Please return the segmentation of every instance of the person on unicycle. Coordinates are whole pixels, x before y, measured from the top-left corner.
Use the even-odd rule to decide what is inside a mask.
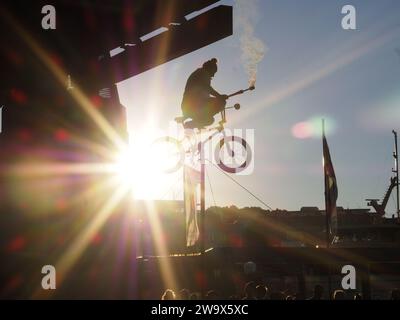
[[[214,58],[207,61],[190,75],[186,83],[185,89],[181,106],[183,115],[185,119],[192,119],[189,121],[184,122],[184,127],[193,129],[196,128],[203,128],[214,123],[214,115],[224,110],[228,96],[219,94],[211,85],[211,80],[217,71],[217,59]]]

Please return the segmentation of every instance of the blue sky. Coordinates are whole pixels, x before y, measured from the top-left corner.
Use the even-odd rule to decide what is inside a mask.
[[[240,102],[243,108],[230,114],[228,128],[255,129],[255,165],[253,175],[234,177],[274,208],[296,210],[303,206],[317,206],[323,209],[322,145],[318,127],[320,118],[324,117],[328,123],[327,137],[337,177],[339,190],[338,205],[353,208],[366,207],[365,198],[381,198],[387,187],[393,164],[392,152],[393,148],[392,129],[400,130],[400,57],[394,50],[400,47],[400,2],[384,0],[345,1],[291,0],[258,1],[255,33],[266,45],[268,49],[258,68],[256,90],[248,94],[240,96],[231,102]],[[127,108],[130,134],[134,136],[149,123],[165,132],[171,120],[180,113],[180,103],[187,77],[206,60],[215,57],[219,59],[219,70],[212,82],[214,88],[222,93],[230,93],[247,86],[248,79],[240,57],[239,39],[237,34],[118,84],[121,101]],[[261,205],[209,165],[208,170],[217,205],[258,206]],[[348,3],[354,5],[357,11],[357,30],[342,30],[341,25],[341,8]],[[305,139],[296,138],[291,130],[297,123],[306,122],[314,124],[315,134]],[[392,212],[395,208],[393,197],[389,202],[388,212]],[[215,204],[209,191],[206,196],[208,205]],[[221,1],[220,4],[233,4],[233,1]]]

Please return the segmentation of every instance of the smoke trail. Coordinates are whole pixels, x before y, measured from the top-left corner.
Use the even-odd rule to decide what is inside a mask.
[[[256,80],[257,70],[257,65],[263,58],[266,51],[266,47],[262,40],[261,40],[254,35],[254,25],[257,19],[258,0],[235,0],[235,32],[239,35],[241,51],[241,59],[249,78],[250,85],[254,85]]]

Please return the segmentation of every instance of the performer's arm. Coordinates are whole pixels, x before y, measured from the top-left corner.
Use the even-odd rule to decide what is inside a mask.
[[[211,87],[211,86],[210,84],[209,91],[209,92],[212,96],[217,97],[221,97],[221,93],[220,95],[216,90]]]

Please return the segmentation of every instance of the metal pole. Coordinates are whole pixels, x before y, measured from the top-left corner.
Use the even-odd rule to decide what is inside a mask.
[[[205,167],[204,154],[203,145],[201,142],[200,147],[201,148],[200,152],[201,172],[200,171],[201,177],[201,186],[200,184],[201,192],[200,213],[200,228],[201,250],[201,254],[203,255],[205,251]]]
[[[203,143],[200,143],[200,162],[201,166],[200,179],[201,177],[200,186],[201,201],[200,204],[200,237],[201,265],[201,269],[203,274],[204,280],[206,279],[205,260],[205,167],[204,152]],[[206,298],[205,297],[205,283],[201,283],[201,289],[202,299]]]
[[[397,137],[397,133],[394,129],[392,132],[393,132],[395,141],[395,145],[394,147],[395,149],[393,155],[395,159],[395,168],[392,172],[396,173],[396,178],[397,196],[397,218],[400,219],[399,199],[399,177],[398,158],[398,148]]]

